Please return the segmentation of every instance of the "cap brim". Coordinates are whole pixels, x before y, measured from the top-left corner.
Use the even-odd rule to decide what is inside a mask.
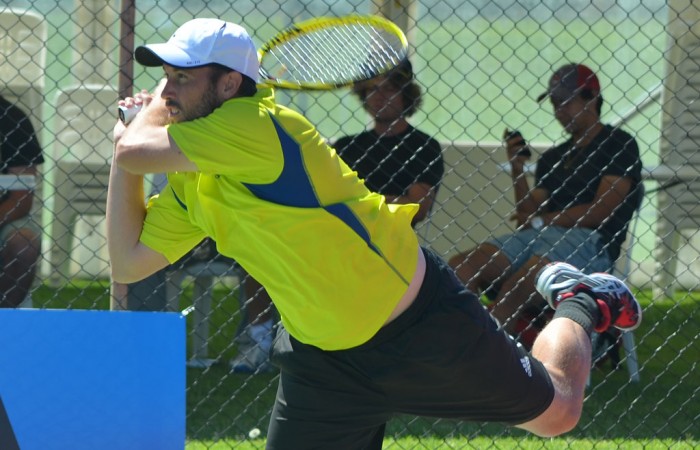
[[[191,66],[186,64],[190,59],[189,55],[181,49],[168,43],[152,44],[141,46],[135,49],[134,56],[137,62],[142,65],[148,67],[154,67],[166,64],[177,67]]]
[[[550,92],[548,91],[541,94],[537,97],[537,102],[540,103],[547,98],[550,94]]]

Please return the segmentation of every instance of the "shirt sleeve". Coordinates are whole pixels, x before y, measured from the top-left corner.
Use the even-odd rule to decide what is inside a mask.
[[[602,170],[603,175],[629,176],[637,180],[641,180],[641,165],[638,145],[635,139],[631,135],[622,132],[618,132],[613,141],[611,148],[607,149],[604,153],[608,154],[609,161]]]
[[[276,179],[282,171],[284,159],[280,157],[281,147],[280,136],[281,130],[265,110],[259,110],[252,100],[236,102],[233,98],[207,116],[191,121],[172,124],[167,128],[170,135],[188,159],[195,163],[202,173],[226,175],[244,183],[261,184],[270,183]]]
[[[442,148],[439,143],[435,139],[430,138],[416,156],[416,163],[423,167],[416,181],[426,183],[432,186],[439,186],[444,174],[444,163],[442,153]]]
[[[168,184],[163,189],[161,193],[149,199],[146,216],[140,240],[143,244],[165,256],[173,264],[198,244],[206,236],[203,231],[191,223],[186,208],[178,198],[172,186]]]
[[[44,162],[41,148],[31,121],[27,115],[14,105],[10,105],[7,110],[7,117],[2,118],[4,139],[2,141],[2,165],[3,169],[10,167],[39,165]]]

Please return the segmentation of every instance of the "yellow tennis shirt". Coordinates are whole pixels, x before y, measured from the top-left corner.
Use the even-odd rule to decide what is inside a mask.
[[[168,174],[169,184],[160,195],[150,200],[141,239],[144,244],[163,254],[174,263],[207,235],[216,241],[220,253],[234,259],[267,289],[288,332],[299,341],[327,350],[351,348],[366,342],[379,330],[407,289],[417,265],[418,240],[410,224],[418,205],[387,205],[383,196],[370,192],[305,118],[292,110],[275,104],[272,89],[260,89],[256,96],[229,100],[208,116],[192,121],[169,125],[169,134],[188,158],[198,166],[200,172]]]

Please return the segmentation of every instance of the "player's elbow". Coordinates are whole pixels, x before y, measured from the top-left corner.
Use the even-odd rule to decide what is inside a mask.
[[[143,265],[138,263],[135,257],[127,255],[122,252],[116,252],[112,249],[110,249],[110,266],[111,278],[114,282],[126,284],[137,282],[147,277],[150,273],[145,270]]]
[[[165,256],[148,248],[142,244],[138,244],[132,248],[126,245],[118,246],[110,245],[110,268],[112,280],[118,283],[127,284],[136,282],[144,279],[158,271],[168,266],[169,262]]]
[[[113,261],[110,266],[111,276],[112,281],[119,283],[128,284],[143,280],[146,276],[133,269],[128,267],[128,265],[116,264]]]
[[[121,169],[125,170],[130,173],[137,174],[143,174],[143,164],[140,157],[139,149],[128,145],[121,140],[116,144],[113,159],[113,164],[114,164]]]

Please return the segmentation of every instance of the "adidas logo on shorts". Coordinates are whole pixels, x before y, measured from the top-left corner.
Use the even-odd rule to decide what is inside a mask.
[[[531,365],[530,361],[528,357],[524,357],[520,359],[520,361],[525,371],[529,377],[532,377],[532,372]]]

